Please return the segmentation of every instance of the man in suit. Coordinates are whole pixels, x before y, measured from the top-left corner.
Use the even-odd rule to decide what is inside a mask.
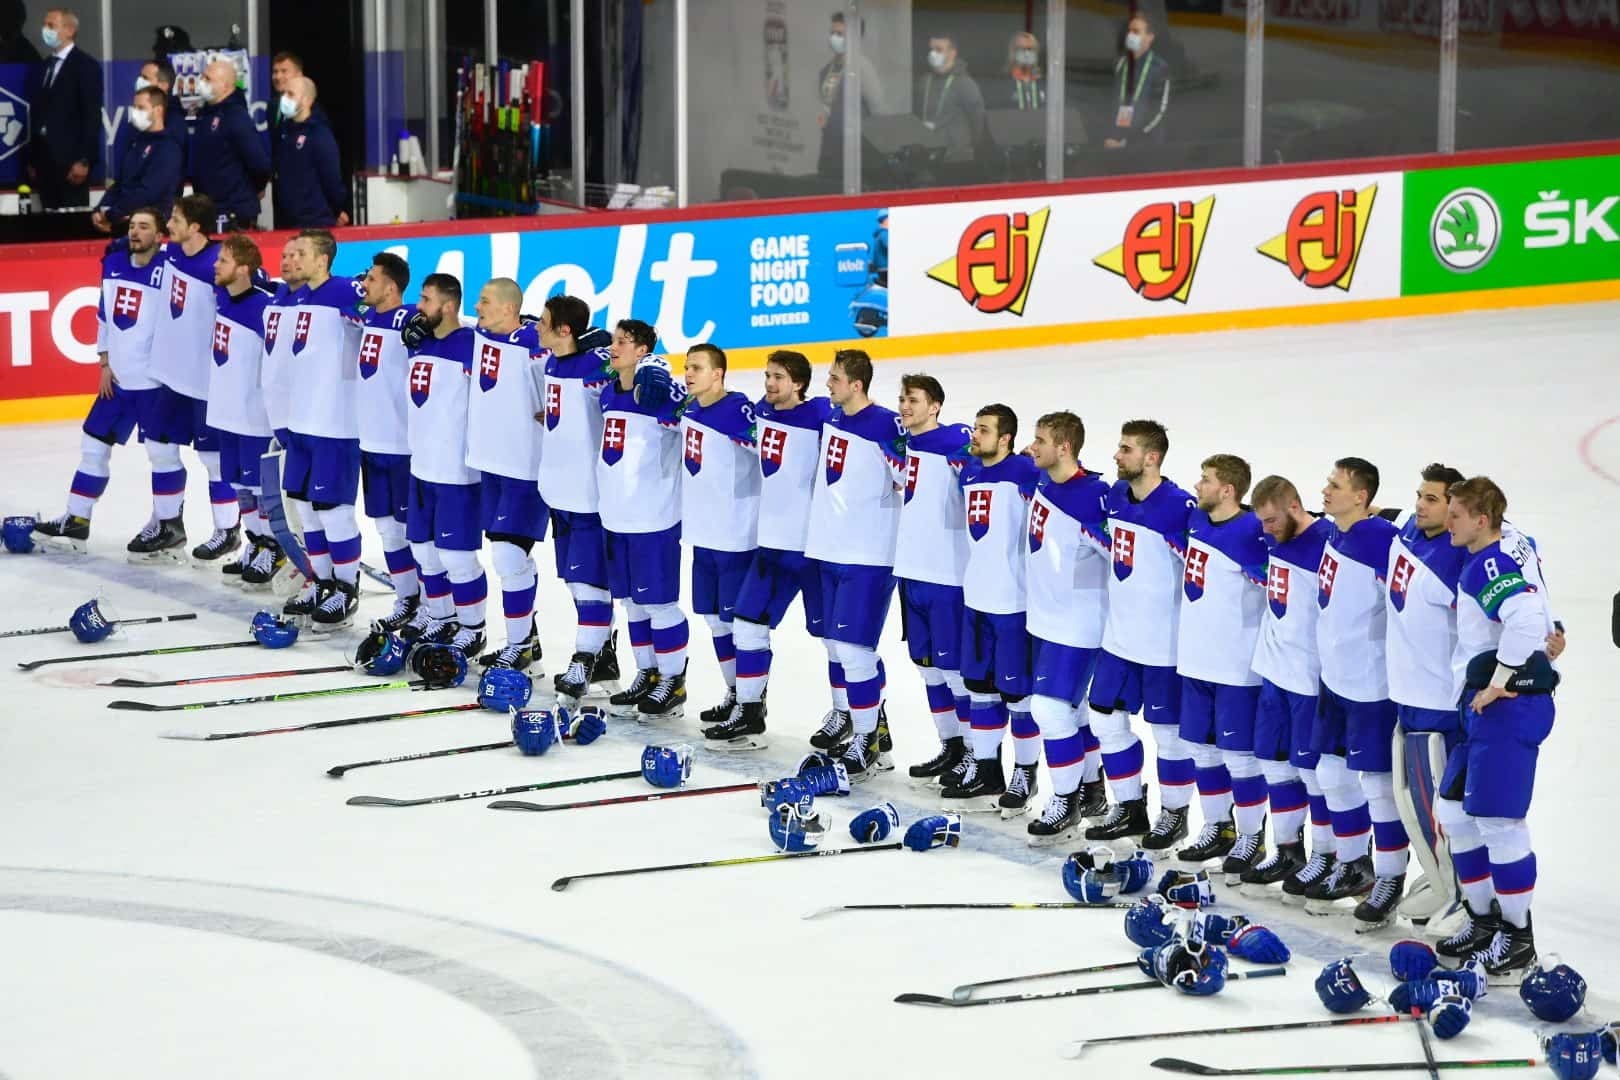
[[[43,62],[41,76],[30,100],[31,139],[29,173],[46,208],[87,206],[92,173],[101,162],[103,81],[100,63],[75,45],[79,19],[71,9],[53,8],[45,14],[41,37],[50,53]]]

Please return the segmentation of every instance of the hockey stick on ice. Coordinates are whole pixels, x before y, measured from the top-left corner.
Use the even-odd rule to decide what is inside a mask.
[[[950,994],[955,1001],[965,1001],[972,997],[975,991],[988,987],[1006,985],[1021,982],[1050,978],[1112,971],[1133,969],[1137,967],[1135,959],[1076,968],[1028,974],[963,984],[956,986]]]
[[[530,791],[541,790],[613,780],[638,778],[642,775],[639,770],[635,770],[491,789],[464,792],[413,799],[397,799],[366,795],[357,795],[346,800],[346,805],[359,806],[418,806],[491,797]]]
[[[112,625],[119,626],[139,625],[190,620],[194,620],[198,617],[196,613],[184,613],[172,615],[137,618],[109,620]],[[67,632],[73,629],[68,625],[0,631],[0,639],[15,637],[40,635]]]
[[[962,1000],[922,993],[903,993],[894,998],[895,1003],[913,1004],[959,1008],[1098,995],[1160,987],[1165,985],[1156,980],[1076,988],[1062,991],[1005,995],[992,997]],[[1232,972],[1227,975],[1228,982],[1234,979],[1254,979],[1287,975],[1287,969],[1283,967],[1270,967],[1241,972]]]
[[[23,662],[19,662],[18,667],[26,672],[48,665],[84,662],[113,659],[181,654],[234,648],[259,646],[259,641],[250,639],[245,641],[187,645],[108,653],[85,653]]]
[[[433,715],[482,709],[482,705],[476,701],[460,704],[314,722],[275,728],[228,732],[203,733],[199,732],[169,731],[160,733],[159,737],[167,739],[197,741],[214,741],[325,729]]]
[[[1121,1043],[1189,1037],[1260,1033],[1345,1026],[1359,1026],[1406,1022],[1409,1018],[1399,1013],[1389,1013],[1328,1019],[1187,1030],[1101,1037],[1072,1041],[1059,1049],[1060,1056],[1071,1059],[1079,1058],[1086,1048]]]
[[[630,868],[566,876],[556,879],[550,887],[555,891],[565,891],[574,881],[692,869],[765,863],[799,859],[902,850],[903,844],[890,843],[842,848],[832,848],[683,863]]]
[[[1154,1059],[1152,1066],[1163,1070],[1201,1076],[1282,1076],[1287,1075],[1422,1071],[1428,1068],[1427,1062],[1384,1062],[1221,1068],[1172,1057]],[[1442,1061],[1436,1063],[1437,1068],[1448,1070],[1533,1067],[1540,1063],[1534,1058],[1517,1059],[1483,1059]]]
[[[759,790],[757,782],[731,785],[662,791],[559,804],[544,804],[515,800],[499,800],[488,805],[492,809],[540,811],[552,811],[660,801],[667,799]]]
[[[1066,910],[1074,909],[1121,910],[1136,907],[1136,903],[1128,901],[1113,901],[1101,903],[1072,902],[972,902],[848,904],[825,906],[806,913],[801,917],[808,920],[832,913],[855,911],[946,910]]]

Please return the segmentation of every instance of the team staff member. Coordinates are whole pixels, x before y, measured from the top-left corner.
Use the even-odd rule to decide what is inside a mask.
[[[197,116],[191,140],[191,179],[196,190],[211,197],[222,220],[208,225],[221,231],[229,222],[247,229],[256,226],[262,194],[271,176],[271,161],[264,141],[256,129],[243,94],[236,88],[236,69],[230,61],[217,60],[209,64],[198,87],[204,103]]]
[[[126,146],[119,168],[120,180],[108,190],[92,217],[93,224],[100,232],[123,232],[131,212],[146,206],[156,207],[166,219],[182,181],[185,151],[182,135],[168,127],[168,96],[160,87],[150,86],[136,92],[128,114],[134,133]]]
[[[331,227],[350,223],[344,207],[348,197],[340,166],[337,142],[324,113],[314,109],[318,90],[313,80],[302,76],[293,76],[277,102],[276,111],[283,121],[276,127],[273,150],[275,173],[274,199],[276,228]]]

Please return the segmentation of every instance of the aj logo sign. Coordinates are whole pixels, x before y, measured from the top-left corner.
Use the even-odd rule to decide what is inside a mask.
[[[1126,225],[1122,243],[1095,258],[1093,264],[1125,279],[1132,291],[1149,301],[1174,300],[1185,305],[1190,294],[1215,202],[1213,194],[1196,203],[1185,200],[1152,204],[1137,211]]]
[[[1376,184],[1360,190],[1325,191],[1308,194],[1292,208],[1284,232],[1268,240],[1256,249],[1259,253],[1287,266],[1291,275],[1307,287],[1317,289],[1336,287],[1346,292],[1350,289],[1377,191]]]
[[[959,237],[956,254],[926,271],[929,278],[955,289],[966,303],[985,314],[1008,312],[1022,317],[1027,302],[1050,211],[1049,206],[1033,213],[991,214],[977,218],[967,226]]]

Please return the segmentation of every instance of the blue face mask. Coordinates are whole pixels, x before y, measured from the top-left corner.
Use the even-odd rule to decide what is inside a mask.
[[[57,30],[53,27],[49,26],[42,27],[41,36],[42,40],[46,47],[53,51],[59,47],[60,43],[60,36]]]

